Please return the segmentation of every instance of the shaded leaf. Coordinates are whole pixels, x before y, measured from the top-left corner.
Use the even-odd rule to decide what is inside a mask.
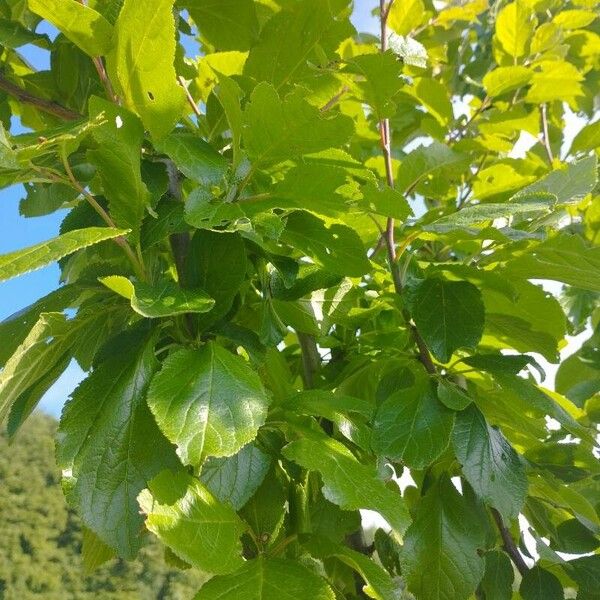
[[[449,281],[434,278],[421,281],[411,292],[411,311],[416,327],[434,356],[442,362],[447,363],[456,349],[463,347],[474,348],[481,339],[484,323],[484,309],[479,290],[472,283]]]
[[[524,600],[564,600],[564,593],[562,585],[556,576],[548,571],[538,566],[534,566],[533,568],[527,571],[522,580],[519,588],[519,592]]]
[[[413,387],[393,393],[380,405],[373,422],[373,431],[372,448],[377,454],[405,464],[410,468],[421,469],[431,464],[448,446],[454,423],[454,412],[439,402],[429,381],[426,379]]]
[[[263,453],[255,444],[247,444],[236,454],[230,457],[209,459],[202,467],[200,479],[212,494],[221,502],[230,504],[236,510],[240,510],[253,495],[263,481],[269,469],[271,462],[270,457]]]
[[[457,458],[462,465],[463,473],[477,495],[489,505],[495,507],[507,522],[517,517],[524,503],[527,490],[527,481],[523,464],[516,453],[499,430],[489,426],[483,415],[475,405],[472,405],[457,415],[453,436],[453,444]]]

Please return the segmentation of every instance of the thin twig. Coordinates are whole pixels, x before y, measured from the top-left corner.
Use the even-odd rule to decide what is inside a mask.
[[[554,158],[550,143],[548,126],[547,109],[547,105],[544,103],[539,106],[540,113],[540,117],[542,126],[542,142],[546,152],[549,163],[552,166]]]
[[[108,98],[111,102],[117,103],[118,98],[115,93],[109,78],[108,77],[104,64],[101,57],[93,57],[92,60],[101,81],[105,89],[106,94]]]
[[[115,94],[111,83],[107,75],[106,70],[102,61],[101,57],[92,57],[92,61],[95,67],[101,81],[105,89],[108,99],[112,102],[117,102],[117,98]],[[87,6],[86,0],[79,0],[80,4]]]
[[[393,217],[388,217],[385,232],[385,243],[387,248],[389,265],[396,293],[400,295],[402,291],[402,281],[396,254],[395,232],[394,231],[395,223]],[[394,188],[394,179],[391,149],[391,140],[389,119],[382,119],[379,124],[380,135],[385,167],[387,183],[390,188]],[[411,322],[410,329],[419,352],[419,359],[429,374],[435,373],[435,367],[428,348],[416,327]],[[385,0],[380,0],[380,18],[381,50],[383,54],[387,49],[387,20],[394,0],[392,0],[386,5]],[[407,323],[410,323],[410,314],[404,308],[403,315]],[[412,186],[406,191],[406,195],[411,193],[417,182],[413,182]]]
[[[493,518],[502,537],[504,549],[508,554],[522,576],[524,576],[529,570],[510,533],[504,523],[501,516],[496,509],[492,508],[491,510]]]
[[[65,107],[58,103],[41,98],[32,94],[13,83],[0,74],[0,89],[20,101],[33,106],[46,113],[69,121],[81,119],[82,115]]]
[[[185,92],[188,103],[197,117],[201,117],[202,114],[190,92],[185,82],[185,80],[182,76],[178,76],[178,81],[181,86]]]

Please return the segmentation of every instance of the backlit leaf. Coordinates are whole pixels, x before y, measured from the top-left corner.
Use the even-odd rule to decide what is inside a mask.
[[[75,0],[28,0],[28,6],[34,12],[50,22],[83,51],[90,56],[99,56],[106,55],[111,49],[113,42],[113,27],[102,15],[92,8]]]
[[[139,114],[144,124],[155,138],[161,138],[170,131],[183,113],[185,94],[177,82],[174,66],[175,54],[175,27],[172,9],[175,0],[151,0],[141,3],[136,0],[125,0],[116,24],[115,47],[109,58],[109,68],[118,82],[127,107]]]

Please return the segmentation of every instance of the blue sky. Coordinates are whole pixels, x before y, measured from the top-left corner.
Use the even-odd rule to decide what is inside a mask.
[[[67,212],[63,210],[48,216],[25,219],[19,215],[19,201],[24,195],[23,187],[18,185],[0,191],[0,225],[2,233],[0,237],[0,254],[22,249],[58,235],[59,225]],[[56,263],[47,267],[0,284],[0,321],[57,288],[59,281],[59,270]],[[63,404],[74,387],[83,377],[83,373],[74,361],[40,403],[40,408],[58,417]],[[376,31],[376,22],[370,14],[375,2],[357,0],[353,20],[356,27],[363,31]],[[42,70],[49,69],[49,53],[34,46],[25,46],[19,50],[35,68]],[[48,34],[52,39],[57,32],[43,21],[38,28],[38,32]],[[14,134],[23,130],[18,121],[14,120],[11,129]]]

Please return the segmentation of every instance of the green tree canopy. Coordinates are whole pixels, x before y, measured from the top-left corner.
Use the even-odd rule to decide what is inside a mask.
[[[600,202],[596,194],[600,33],[595,0],[440,1],[382,0],[372,6],[381,26],[379,36],[355,31],[350,0],[2,0],[1,7],[0,185],[27,184],[20,211],[27,217],[69,208],[58,238],[0,257],[0,281],[59,260],[62,287],[0,324],[0,413],[11,437],[73,358],[89,375],[68,400],[57,432],[57,453],[66,497],[90,532],[83,554],[135,558],[149,534],[159,539],[174,559],[212,577],[196,598],[242,600],[396,598],[406,589],[419,600],[511,599],[563,598],[566,590],[583,600],[597,598],[600,578],[600,467],[594,451],[600,419]],[[34,71],[19,51],[27,43],[50,50],[50,70]],[[359,510],[376,511],[387,524],[366,541]],[[570,335],[585,332],[586,342],[565,360],[560,357]],[[54,41],[36,32],[42,18],[61,31]],[[525,517],[536,552],[530,557],[518,515]],[[31,132],[12,136],[8,125],[13,115]],[[539,363],[559,365],[555,385]],[[201,46],[196,56],[185,50],[191,37]],[[410,475],[413,483],[401,491],[396,479]],[[583,126],[573,139],[573,121]]]

